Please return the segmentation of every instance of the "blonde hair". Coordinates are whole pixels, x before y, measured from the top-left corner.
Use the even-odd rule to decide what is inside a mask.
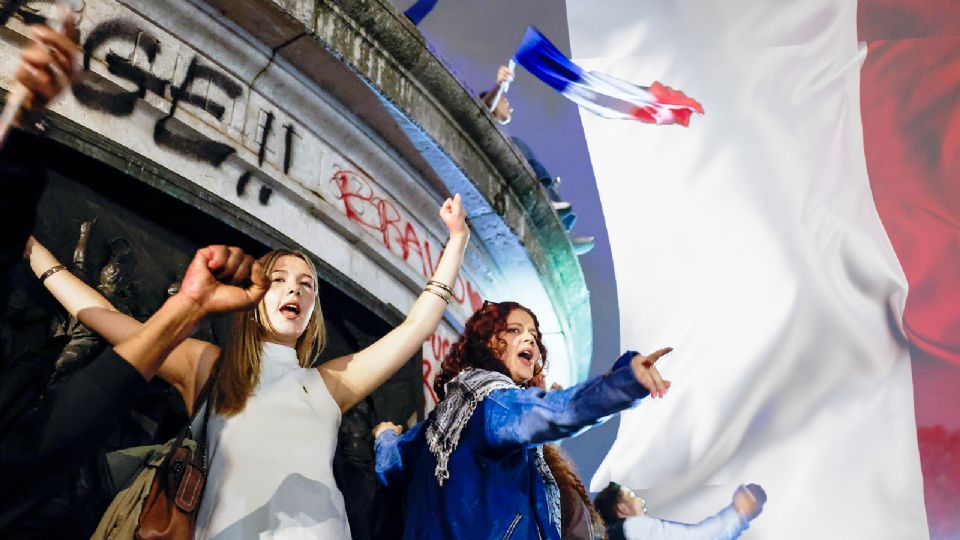
[[[213,396],[216,412],[227,417],[242,411],[246,402],[260,381],[260,356],[263,344],[273,328],[267,316],[265,304],[262,299],[255,308],[235,314],[230,334],[219,359],[219,372],[213,388]],[[319,299],[316,269],[309,257],[298,251],[280,249],[269,252],[258,260],[268,278],[277,262],[283,256],[297,257],[305,262],[314,278],[315,307],[304,333],[298,338],[295,349],[301,367],[311,367],[326,344],[326,333]]]

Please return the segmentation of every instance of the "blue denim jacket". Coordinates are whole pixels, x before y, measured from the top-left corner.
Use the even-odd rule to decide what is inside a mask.
[[[405,491],[404,539],[469,539],[560,540],[550,520],[543,481],[536,465],[536,446],[574,435],[605,420],[608,416],[634,405],[649,393],[636,380],[629,366],[629,354],[621,358],[610,372],[564,390],[547,391],[537,388],[496,390],[480,403],[461,434],[460,441],[449,462],[450,477],[441,488],[434,474],[436,460],[427,447],[425,433],[432,416],[400,436],[387,429],[376,440],[376,469],[382,483]]]

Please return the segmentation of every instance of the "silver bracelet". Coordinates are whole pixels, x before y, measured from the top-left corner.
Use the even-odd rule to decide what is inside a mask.
[[[445,303],[449,305],[450,301],[450,297],[446,295],[441,294],[441,293],[428,287],[423,289],[424,292],[428,292],[433,294],[442,299]]]
[[[451,295],[455,294],[451,286],[436,280],[430,280],[427,282],[427,286],[433,285],[438,287]]]

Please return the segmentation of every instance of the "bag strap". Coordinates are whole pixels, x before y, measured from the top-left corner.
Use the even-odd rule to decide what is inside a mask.
[[[199,450],[201,461],[201,470],[206,471],[207,443],[207,426],[213,405],[212,400],[208,399],[212,391],[212,386],[211,381],[215,380],[219,372],[219,360],[217,366],[209,378],[202,392],[206,391],[206,395],[202,397],[205,406],[204,417],[201,427]]]
[[[213,371],[208,377],[201,391],[195,404],[188,423],[181,429],[173,445],[162,462],[161,467],[168,467],[176,451],[190,432],[190,429],[200,409],[207,405],[215,381],[219,373],[219,361]],[[202,470],[205,470],[206,462],[206,455],[207,423],[209,419],[211,406],[205,407],[204,418],[201,429],[201,437],[199,447],[199,452],[201,456],[201,464]]]

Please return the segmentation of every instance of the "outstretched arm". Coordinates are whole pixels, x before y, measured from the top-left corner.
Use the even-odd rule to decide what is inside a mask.
[[[45,105],[67,87],[75,73],[75,59],[82,53],[76,41],[72,17],[67,19],[64,32],[56,32],[44,26],[31,26],[32,39],[24,49],[13,76],[14,81],[13,90],[6,95],[8,104],[3,110],[18,113],[9,119],[5,113],[0,121],[0,212],[0,306],[7,305],[10,273],[23,251],[26,239],[33,229],[37,205],[46,183],[46,172],[43,164],[44,150],[37,137],[18,129],[22,116],[38,116],[44,111]]]
[[[733,540],[739,537],[749,526],[749,522],[735,511],[731,505],[715,515],[711,516],[696,524],[688,524],[642,516],[627,518],[624,522],[624,535],[627,540]]]
[[[758,484],[740,485],[733,495],[733,502],[715,515],[711,516],[696,524],[689,524],[657,519],[646,516],[625,519],[624,534],[628,540],[733,540],[739,537],[749,526],[750,521],[759,515],[766,500],[766,493]]]
[[[404,320],[399,326],[365,349],[324,363],[319,369],[328,389],[342,411],[346,411],[382,384],[410,359],[436,329],[447,306],[447,302],[442,299],[439,287],[432,291],[424,291],[418,298]],[[452,289],[457,276],[469,237],[469,230],[466,224],[466,214],[462,207],[460,196],[456,195],[453,199],[447,199],[441,208],[440,215],[450,231],[450,237],[432,278]]]
[[[0,300],[6,301],[5,289],[6,275],[15,257],[23,253],[38,276],[60,265],[54,256],[31,237],[24,241],[33,226],[35,210],[45,179],[42,163],[42,148],[38,138],[15,129],[7,143],[0,151],[0,221],[9,235],[0,250]],[[67,15],[62,32],[39,24],[30,28],[32,40],[23,50],[20,62],[14,72],[15,90],[8,94],[8,99],[22,98],[18,109],[13,108],[12,127],[19,128],[23,120],[38,117],[49,103],[63,91],[77,75],[81,50],[77,42],[73,15]],[[44,283],[71,314],[114,345],[132,336],[142,326],[138,321],[116,311],[106,298],[67,271],[62,270],[47,276]],[[193,401],[193,379],[186,374],[196,372],[198,363],[194,359],[218,356],[214,346],[201,342],[189,341],[175,351],[171,362],[163,364],[159,375],[179,389],[189,409]]]
[[[57,270],[62,265],[51,252],[34,238],[30,237],[27,243],[25,254],[35,275],[44,277],[43,284],[66,310],[88,328],[100,335],[109,343],[115,346],[133,337],[144,325],[134,318],[118,311],[102,294],[65,268]],[[205,380],[219,354],[219,348],[210,343],[194,339],[186,339],[171,351],[166,361],[162,363],[157,374],[180,392],[189,412],[202,384],[197,384],[198,379]]]
[[[20,505],[26,495],[34,494],[46,484],[43,478],[72,474],[88,452],[99,447],[116,428],[143,391],[146,384],[158,371],[165,358],[195,327],[206,314],[245,309],[259,300],[265,292],[267,283],[259,266],[239,249],[222,246],[211,246],[198,251],[183,281],[181,292],[167,300],[161,308],[131,336],[80,370],[43,399],[39,407],[2,434],[0,458],[0,474],[5,488],[0,496],[0,506],[11,509],[10,500]],[[245,288],[227,284],[248,281],[253,282]]]
[[[598,424],[611,415],[633,406],[646,395],[663,396],[669,387],[669,382],[663,381],[653,364],[672,349],[661,349],[647,357],[630,351],[621,356],[609,372],[566,389],[549,391],[539,388],[498,390],[491,393],[480,405],[485,427],[485,442],[489,451],[496,453],[511,452],[519,448],[546,443],[575,435],[585,428]]]

